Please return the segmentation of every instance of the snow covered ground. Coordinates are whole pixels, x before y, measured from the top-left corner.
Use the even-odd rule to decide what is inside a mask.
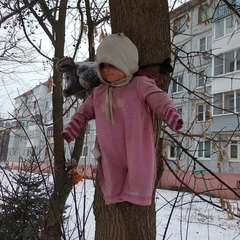
[[[220,209],[205,202],[193,194],[166,190],[158,190],[156,194],[157,227],[157,236],[156,240],[162,240],[167,224],[168,226],[165,239],[174,240],[240,240],[240,218],[229,219],[228,215]],[[81,229],[83,229],[82,220],[86,218],[85,233],[85,238],[88,240],[93,240],[95,228],[94,216],[92,210],[92,204],[94,192],[93,180],[86,180],[84,187],[84,182],[80,182],[71,193],[68,199],[67,203],[70,207],[68,208],[69,220],[66,225],[66,231],[68,234],[70,240],[79,239],[76,225],[77,221]],[[238,202],[228,200],[235,214],[240,213],[240,201]],[[0,181],[3,184],[7,184],[7,180],[0,169]],[[215,198],[210,199],[216,204],[220,205],[219,199]],[[203,196],[208,200],[210,200],[208,196]],[[77,216],[75,209],[77,209]],[[78,199],[75,202],[74,199]]]

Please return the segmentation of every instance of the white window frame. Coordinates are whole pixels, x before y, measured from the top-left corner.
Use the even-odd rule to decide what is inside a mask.
[[[205,140],[205,141],[201,139],[197,144],[197,149],[196,153],[198,158],[201,160],[211,160],[212,149],[211,146],[211,141],[207,140]],[[209,144],[209,156],[205,156],[207,155],[206,144]]]
[[[234,162],[240,162],[240,143],[236,140],[234,140],[230,142],[228,146],[228,153],[229,161]],[[232,154],[232,147],[233,147],[237,148],[235,149],[236,153],[236,157],[233,157]]]
[[[223,114],[223,110],[222,110],[224,105],[223,98],[223,93],[217,93],[219,94],[214,94],[213,97],[213,103],[212,101],[213,106],[219,107],[217,108],[213,107],[213,115],[221,115]],[[218,96],[220,96],[217,99],[217,101],[215,97]],[[221,110],[221,114],[220,112]]]
[[[183,84],[183,75],[177,75],[179,76],[175,76],[174,79],[171,84],[172,84],[172,85],[171,89],[173,94],[176,93],[182,92],[183,91],[183,87],[177,83]]]
[[[230,112],[239,113],[240,111],[240,90],[232,90],[234,91],[230,91],[216,94],[213,95],[213,99],[212,103],[214,107],[215,106],[220,107],[218,108],[213,107],[213,116],[222,115],[233,114]],[[231,100],[232,98],[233,107],[232,107],[229,105],[228,107],[226,101],[226,96],[229,95],[229,96],[234,95],[231,97],[227,99]],[[218,95],[220,100],[221,101],[217,102],[215,96]],[[230,111],[225,111],[224,109],[228,110]],[[220,108],[222,109],[219,109]]]
[[[209,68],[207,68],[203,70],[199,71],[199,74],[197,80],[197,87],[200,88],[211,85],[212,80],[211,77],[212,70],[209,66]]]
[[[235,19],[233,15],[231,15],[226,17],[225,17],[218,20],[214,23],[214,38],[215,40],[231,34],[235,31],[239,29],[239,24],[236,19]],[[217,27],[217,26],[221,21],[223,24],[224,25],[219,28],[223,29],[223,31],[222,35],[218,36],[219,30]],[[226,31],[228,30],[227,25],[227,21],[228,21],[231,20],[232,25],[233,23],[232,30],[230,31]]]
[[[168,148],[168,153],[169,159],[174,160],[175,160],[180,157],[180,156],[182,153],[182,149],[180,147],[173,145],[169,145]],[[173,152],[173,157],[172,155]]]
[[[210,105],[204,103],[200,103],[196,105],[196,121],[199,122],[205,122],[209,120],[210,112]],[[202,110],[203,111],[199,112],[199,107],[202,106]],[[202,114],[202,118],[200,121],[199,117],[199,114]]]
[[[224,56],[225,55],[221,54],[216,57],[214,57],[214,67],[213,65],[214,69],[214,76],[220,75],[224,74]],[[216,66],[216,62],[218,61],[218,63]]]
[[[210,20],[211,19],[213,15],[213,11],[212,7],[206,4],[204,5],[199,7],[198,13],[199,15],[198,23],[201,24],[205,22]]]
[[[178,57],[178,58],[182,59],[186,57],[185,46],[183,46],[179,47],[177,50],[176,48],[176,53]]]
[[[47,130],[47,137],[53,137],[53,127],[48,127]]]
[[[206,36],[199,39],[199,51],[201,52],[208,51],[212,49],[212,36],[210,35],[208,36]],[[201,41],[203,42],[205,43],[201,43]]]
[[[49,101],[47,99],[45,102],[45,109],[48,109],[49,107]]]
[[[214,57],[214,76],[216,76],[224,74],[232,73],[238,71],[240,71],[240,49],[238,48],[224,53],[219,55],[220,56]],[[226,67],[230,60],[226,59],[227,54],[231,54],[229,53],[233,53],[233,60],[234,58],[233,66],[233,70],[231,71],[227,71],[227,67]],[[220,73],[217,73],[216,71],[218,67],[222,67],[219,69],[221,70]],[[218,60],[219,62],[219,64],[217,66],[216,63]]]
[[[186,30],[187,20],[186,16],[184,15],[183,15],[179,17],[175,19],[174,19],[173,23],[173,27],[174,35],[176,35],[185,31]]]

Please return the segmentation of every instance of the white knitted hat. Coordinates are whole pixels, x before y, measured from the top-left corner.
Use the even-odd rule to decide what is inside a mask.
[[[125,73],[127,77],[130,75],[135,73],[139,69],[138,62],[138,50],[137,48],[129,38],[124,35],[124,33],[116,33],[118,34],[113,34],[106,37],[103,40],[100,44],[97,50],[96,56],[96,60],[98,67],[98,74],[101,78],[100,64],[103,63],[107,63],[112,65],[118,68]]]

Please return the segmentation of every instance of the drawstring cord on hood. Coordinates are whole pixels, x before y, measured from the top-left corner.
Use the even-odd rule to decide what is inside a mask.
[[[111,85],[107,85],[106,95],[105,102],[106,117],[108,121],[111,121],[114,125],[114,121],[112,108],[113,102],[112,91],[112,87]]]
[[[112,94],[114,86],[115,87],[122,87],[127,85],[132,79],[133,75],[132,74],[127,77],[118,81],[111,83],[109,83],[105,81],[102,79],[103,82],[107,85],[106,94],[105,103],[106,117],[108,121],[112,122],[113,125],[115,123],[113,113],[113,94]]]

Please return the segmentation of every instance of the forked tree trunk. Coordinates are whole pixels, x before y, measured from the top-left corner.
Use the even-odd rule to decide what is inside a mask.
[[[120,1],[114,0],[109,0],[110,6],[112,33],[123,32],[135,43],[139,51],[139,64],[143,65],[151,63],[159,63],[170,56],[170,36],[168,2],[167,0],[155,1],[157,0],[124,0]],[[94,211],[96,222],[95,240],[152,240],[156,239],[156,218],[154,198],[153,194],[153,202],[151,206],[139,206],[128,203],[124,203],[108,205],[105,204],[102,193],[97,179],[97,184],[95,192],[94,203]],[[161,123],[161,119],[155,116],[154,123],[155,137],[157,149],[157,160],[158,174],[156,186],[161,176],[163,171],[163,162],[161,158],[161,148],[159,142]],[[158,67],[144,69],[159,79],[158,85],[162,90],[167,90],[169,81],[169,76],[165,75],[160,75]]]

